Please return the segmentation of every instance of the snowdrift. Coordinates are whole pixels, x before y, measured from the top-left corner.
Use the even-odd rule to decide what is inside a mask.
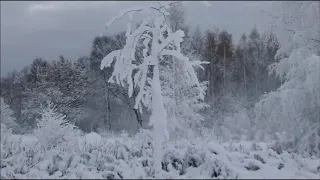
[[[49,178],[69,179],[80,178],[112,179],[135,178],[153,178],[154,172],[152,154],[152,141],[149,131],[142,131],[132,138],[126,134],[116,135],[110,135],[106,137],[102,137],[95,133],[85,135],[78,139],[78,144],[71,148],[62,148],[66,146],[58,146],[49,150],[42,149],[40,144],[36,137],[31,135],[27,136],[13,135],[7,132],[1,134],[1,178],[13,178],[17,179],[24,178],[38,178],[42,179]],[[286,152],[278,154],[274,151],[265,143],[239,142],[234,142],[218,144],[208,139],[201,138],[197,138],[192,140],[181,139],[168,142],[164,145],[164,155],[162,159],[162,174],[163,178],[212,178],[216,179],[227,178],[305,178],[319,179],[320,175],[320,170],[319,159],[303,158],[295,154],[290,154]]]

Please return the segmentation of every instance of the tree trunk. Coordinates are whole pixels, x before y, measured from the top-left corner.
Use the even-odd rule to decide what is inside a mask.
[[[104,126],[107,126],[107,130],[110,130],[111,128],[110,112],[110,107],[109,100],[110,102],[109,93],[109,85],[107,81],[108,77],[105,77],[109,75],[108,74],[107,72],[104,72],[104,76],[105,92],[106,92],[105,95],[106,111],[104,119]]]
[[[134,109],[133,107],[133,110],[135,114],[137,121],[140,126],[141,128],[142,126],[142,120],[140,112],[139,113],[138,109]]]
[[[152,114],[150,118],[150,123],[153,127],[153,142],[154,140],[153,152],[155,172],[155,176],[156,178],[160,178],[161,176],[162,164],[161,165],[162,157],[162,144],[168,136],[167,125],[167,114],[166,110],[164,106],[161,88],[159,71],[158,60],[157,62],[153,69],[152,91]]]

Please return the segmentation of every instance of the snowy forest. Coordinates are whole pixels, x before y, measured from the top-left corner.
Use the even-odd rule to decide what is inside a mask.
[[[114,17],[106,17],[106,31],[116,22],[126,17],[126,28],[113,35],[101,35],[93,38],[90,53],[76,60],[68,59],[61,55],[53,62],[40,57],[35,59],[31,64],[18,71],[14,70],[1,78],[1,178],[9,179],[32,178],[97,178],[101,179],[150,178],[216,178],[232,179],[255,178],[320,178],[320,3],[316,1],[302,2],[273,2],[273,8],[267,12],[273,18],[283,24],[284,30],[291,35],[287,44],[281,44],[273,30],[259,30],[254,26],[250,32],[243,32],[239,41],[235,41],[232,34],[226,29],[202,29],[198,26],[193,28],[186,23],[183,2],[179,1],[161,1],[149,6],[125,9]],[[203,9],[214,5],[209,2],[203,2]],[[137,13],[143,18],[138,20]]]

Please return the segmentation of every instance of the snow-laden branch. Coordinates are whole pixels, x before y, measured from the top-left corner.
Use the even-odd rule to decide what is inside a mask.
[[[106,26],[106,29],[110,27],[114,22],[121,19],[125,16],[129,14],[131,14],[131,17],[133,17],[135,13],[136,13],[143,10],[143,8],[130,8],[132,9],[128,9],[123,11],[117,16],[116,16],[107,22],[105,26]]]
[[[117,51],[113,51],[103,58],[100,66],[100,68],[102,71],[104,67],[110,67],[113,61],[117,59],[118,56],[119,58],[121,51],[122,50],[115,50]]]
[[[174,1],[172,2],[168,1],[166,2],[158,2],[159,5],[161,5],[157,8],[153,6],[155,5],[150,5],[142,7],[139,7],[129,8],[121,11],[119,15],[114,17],[106,23],[105,28],[106,26],[106,29],[110,27],[114,22],[119,20],[126,16],[127,15],[129,15],[130,19],[132,19],[134,15],[138,12],[148,9],[153,9],[159,11],[160,11],[164,8],[170,8],[168,7],[176,3],[179,3],[179,1]]]
[[[182,30],[179,30],[171,34],[160,44],[159,48],[159,52],[160,54],[162,50],[165,49],[170,42],[174,41],[176,46],[178,45],[180,48],[180,43],[183,41],[184,33]]]

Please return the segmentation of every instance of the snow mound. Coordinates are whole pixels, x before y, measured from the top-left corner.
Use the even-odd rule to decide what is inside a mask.
[[[102,141],[102,137],[98,134],[94,132],[92,132],[90,133],[85,135],[83,138],[84,143],[90,145],[94,146],[100,144]]]

